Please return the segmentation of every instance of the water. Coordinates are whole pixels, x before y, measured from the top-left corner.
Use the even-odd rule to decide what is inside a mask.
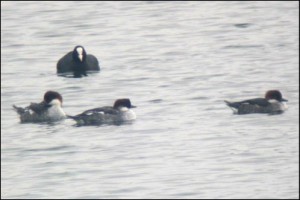
[[[1,2],[1,198],[299,198],[299,6],[297,2],[89,2]],[[76,127],[71,119],[51,124],[20,124],[17,114],[12,109],[12,104],[25,106],[32,102],[40,102],[45,91],[52,89],[63,94],[65,112],[72,115],[94,107],[110,105],[118,98],[130,98],[136,107],[137,121],[119,126],[108,125],[83,127]],[[288,100],[289,109],[282,115],[234,115],[222,100],[237,100],[262,96],[268,89],[279,89]],[[101,72],[77,79],[57,76],[55,67],[59,58],[79,44],[84,46],[87,52],[96,56],[100,60]]]

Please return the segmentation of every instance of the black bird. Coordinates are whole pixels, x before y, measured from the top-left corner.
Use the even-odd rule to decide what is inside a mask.
[[[100,71],[100,68],[99,63],[97,59],[94,55],[90,54],[87,54],[83,46],[77,45],[74,49],[74,50],[68,53],[59,60],[57,64],[57,73],[64,73],[73,72],[74,76],[74,77],[78,77],[87,76],[87,71]]]

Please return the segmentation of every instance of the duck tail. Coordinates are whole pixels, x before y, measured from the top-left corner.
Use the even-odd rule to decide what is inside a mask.
[[[231,106],[232,103],[226,100],[223,101],[227,104],[225,105]]]
[[[14,110],[19,114],[20,114],[20,115],[25,113],[25,109],[21,107],[17,107],[16,105],[13,105]]]

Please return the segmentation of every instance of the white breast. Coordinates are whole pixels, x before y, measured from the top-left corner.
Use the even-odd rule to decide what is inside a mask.
[[[62,108],[61,109],[61,105],[60,101],[55,99],[56,100],[54,100],[49,104],[53,105],[49,108],[47,113],[49,118],[52,120],[58,120],[62,119],[66,117],[66,115]]]
[[[136,119],[136,115],[135,112],[130,109],[125,110],[127,111],[122,111],[122,119],[127,121],[128,120],[132,120]]]

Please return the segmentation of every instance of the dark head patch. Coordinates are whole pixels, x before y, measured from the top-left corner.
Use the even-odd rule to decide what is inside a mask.
[[[266,92],[265,97],[267,100],[274,99],[278,101],[287,101],[286,99],[282,98],[282,95],[280,91],[278,90],[270,90]]]
[[[131,103],[130,99],[126,98],[122,99],[117,99],[115,102],[113,107],[116,109],[116,108],[121,107],[133,108],[136,106],[131,105]]]
[[[62,96],[57,92],[53,91],[47,91],[44,96],[44,100],[48,105],[52,100],[57,99],[61,102],[62,105],[63,100]]]

